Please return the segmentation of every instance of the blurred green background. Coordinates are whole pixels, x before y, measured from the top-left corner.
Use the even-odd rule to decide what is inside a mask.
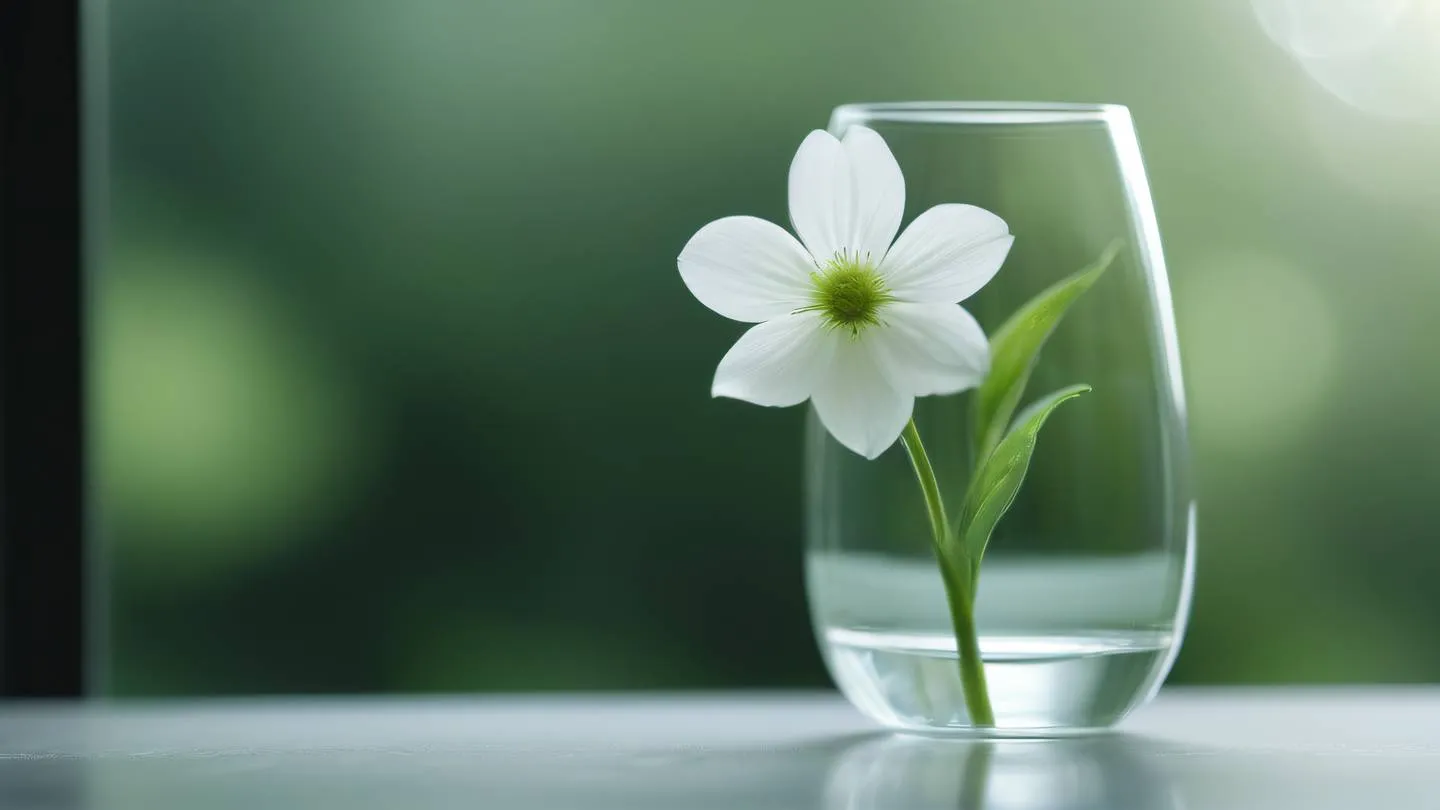
[[[679,281],[673,258],[699,224],[738,211],[785,222],[784,174],[797,143],[841,101],[913,99],[1108,101],[1131,106],[1145,152],[1175,291],[1201,503],[1197,609],[1173,682],[1440,680],[1439,434],[1432,417],[1440,390],[1440,2],[1029,0],[994,2],[551,0],[112,0],[92,5],[90,24],[109,28],[91,58],[108,83],[108,110],[89,111],[110,156],[98,172],[107,225],[94,270],[91,338],[97,546],[103,555],[101,691],[127,695],[223,693],[822,685],[826,680],[807,625],[801,579],[801,409],[766,410],[707,396],[714,364],[741,330],[696,304]]]

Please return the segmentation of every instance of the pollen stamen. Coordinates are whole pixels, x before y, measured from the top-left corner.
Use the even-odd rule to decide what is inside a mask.
[[[854,337],[867,327],[880,324],[880,313],[884,305],[894,300],[885,283],[869,259],[868,251],[862,259],[858,253],[842,250],[821,268],[811,273],[813,304],[800,310],[820,312],[828,328],[847,329]]]

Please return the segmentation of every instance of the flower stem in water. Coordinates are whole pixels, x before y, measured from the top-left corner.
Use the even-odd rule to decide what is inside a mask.
[[[952,560],[946,549],[949,532],[948,519],[934,471],[912,418],[905,427],[902,437],[924,497],[933,535],[933,545],[944,583],[957,642],[958,661],[963,693],[971,720],[978,727],[993,727],[995,722],[984,671],[973,614],[974,590],[971,586],[972,576],[970,563],[962,558]]]

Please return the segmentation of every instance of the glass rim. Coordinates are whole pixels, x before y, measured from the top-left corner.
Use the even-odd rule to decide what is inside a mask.
[[[1130,115],[1127,106],[1110,103],[1032,102],[1008,101],[900,101],[884,102],[847,103],[836,107],[831,116],[831,126],[847,125],[876,122],[948,124],[964,123],[975,124],[1031,124],[1129,121]]]

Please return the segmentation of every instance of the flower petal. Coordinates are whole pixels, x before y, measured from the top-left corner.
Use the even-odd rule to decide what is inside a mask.
[[[828,370],[835,341],[826,333],[819,313],[805,312],[785,316],[751,327],[726,354],[718,366],[712,387],[712,396],[733,398],[768,406],[788,406],[798,404],[811,396],[817,382]]]
[[[843,143],[824,131],[814,130],[802,143],[792,163],[789,178],[790,218],[798,236],[821,265],[844,251],[879,264],[893,241],[903,215],[905,192],[903,174],[883,138],[870,128],[855,126],[847,130]]]
[[[845,246],[878,265],[894,241],[903,216],[905,201],[905,183],[901,169],[883,138],[873,130],[862,126],[852,126],[846,131],[842,144],[849,162],[853,187],[853,218],[844,232],[848,234]]]
[[[916,396],[954,393],[978,386],[988,373],[990,361],[988,341],[978,322],[960,306],[952,304],[922,304],[895,302],[885,308],[882,327],[875,329],[873,339],[867,331],[865,338],[873,341],[873,349],[881,370],[898,391]]]
[[[811,396],[818,416],[829,432],[845,447],[869,459],[875,459],[896,441],[910,417],[913,407],[914,397],[896,390],[882,373],[871,346],[870,334],[863,334],[857,339],[850,338],[840,331],[827,333],[834,341],[836,356]]]
[[[799,242],[781,227],[762,219],[746,216],[731,216],[708,223],[693,236],[681,251],[677,264],[684,283],[701,303],[725,317],[746,322],[764,321],[787,314],[810,303],[810,273],[816,269],[812,259]]]
[[[818,263],[824,264],[845,247],[851,220],[853,186],[848,157],[840,142],[826,131],[815,130],[808,135],[799,147],[790,167],[788,183],[790,217],[796,233]]]
[[[898,300],[925,303],[954,303],[964,300],[984,286],[998,271],[1013,242],[1006,223],[993,213],[974,206],[959,204],[941,204],[923,212],[903,231],[879,267],[893,294]]]

